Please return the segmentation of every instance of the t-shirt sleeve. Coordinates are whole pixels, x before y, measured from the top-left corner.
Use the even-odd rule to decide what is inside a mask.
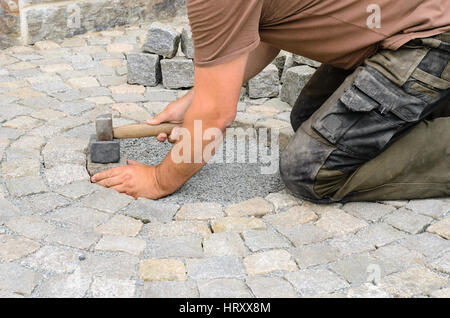
[[[260,41],[259,34],[259,24],[263,0],[187,0],[188,15],[193,36],[194,46],[194,61],[196,65],[203,66],[210,66],[222,63],[230,60],[242,54],[252,51],[258,46]]]

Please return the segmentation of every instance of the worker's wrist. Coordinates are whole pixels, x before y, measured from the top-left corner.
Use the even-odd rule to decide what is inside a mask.
[[[161,164],[155,167],[155,178],[158,189],[158,191],[162,197],[169,195],[178,190],[178,188],[174,188],[173,183],[167,182],[167,173],[164,173],[163,170],[162,164]]]

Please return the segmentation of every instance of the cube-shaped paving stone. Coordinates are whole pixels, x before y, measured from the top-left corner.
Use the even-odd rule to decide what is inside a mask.
[[[309,66],[300,66],[296,67],[293,67],[287,70],[286,74],[281,91],[281,100],[286,102],[292,106],[294,105],[301,91],[305,86],[315,72],[315,69]]]
[[[257,75],[248,81],[248,91],[250,98],[269,98],[278,96],[279,92],[279,78],[277,66],[270,64]]]
[[[171,89],[188,88],[192,87],[194,84],[194,64],[192,60],[180,57],[178,57],[171,59],[162,59],[161,64],[163,83],[164,87]]]
[[[190,28],[189,26],[184,28],[183,29],[181,35],[181,47],[182,51],[187,58],[192,59],[194,58],[194,45],[192,37],[192,33]]]
[[[128,53],[127,56],[128,63],[127,66],[128,71],[127,76],[127,82],[130,84],[137,84],[147,86],[156,86],[161,80],[161,74],[160,59],[159,55],[154,54],[142,53]]]
[[[152,53],[164,56],[164,57],[171,58],[175,56],[177,52],[180,40],[180,35],[175,30],[168,26],[161,23],[156,22],[151,25],[147,35],[146,41],[142,49],[146,52]]]
[[[321,66],[321,63],[303,56],[297,55],[294,54],[293,56],[294,62],[300,65],[307,65],[312,67],[317,68]]]
[[[120,158],[120,141],[116,139],[109,141],[97,141],[95,135],[91,136],[90,148],[89,153],[90,151],[90,158],[93,163],[112,163],[119,162]]]

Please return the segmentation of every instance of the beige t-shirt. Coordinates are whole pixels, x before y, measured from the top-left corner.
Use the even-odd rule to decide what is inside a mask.
[[[395,50],[412,39],[433,36],[450,30],[450,0],[276,0],[187,0],[188,14],[192,30],[195,50],[195,65],[206,66],[222,63],[239,55],[253,50],[263,41],[275,47],[328,64],[345,69],[351,69],[361,64],[368,57],[374,54],[379,47]]]

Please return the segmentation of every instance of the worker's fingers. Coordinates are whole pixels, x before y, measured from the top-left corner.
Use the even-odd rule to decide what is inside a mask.
[[[175,143],[177,140],[172,138],[172,135],[170,135],[167,140],[171,143]]]
[[[166,133],[162,133],[157,136],[157,140],[161,142],[165,142],[167,139],[167,135]]]
[[[157,125],[165,122],[170,121],[170,120],[166,111],[162,111],[162,112],[151,118],[147,119],[147,124],[153,125]]]
[[[174,143],[179,139],[180,132],[180,128],[181,127],[177,126],[173,128],[170,135],[168,139],[169,142]]]
[[[110,188],[120,193],[127,193],[127,187],[123,184],[119,184],[121,185],[117,185]]]
[[[104,179],[100,181],[97,182],[97,184],[103,186],[107,188],[111,188],[111,187],[119,185],[123,183],[123,178],[121,175],[110,178]]]
[[[122,172],[122,167],[116,167],[118,168],[114,168],[98,173],[91,177],[91,182],[97,183],[98,182],[105,179],[112,178],[118,175]]]

